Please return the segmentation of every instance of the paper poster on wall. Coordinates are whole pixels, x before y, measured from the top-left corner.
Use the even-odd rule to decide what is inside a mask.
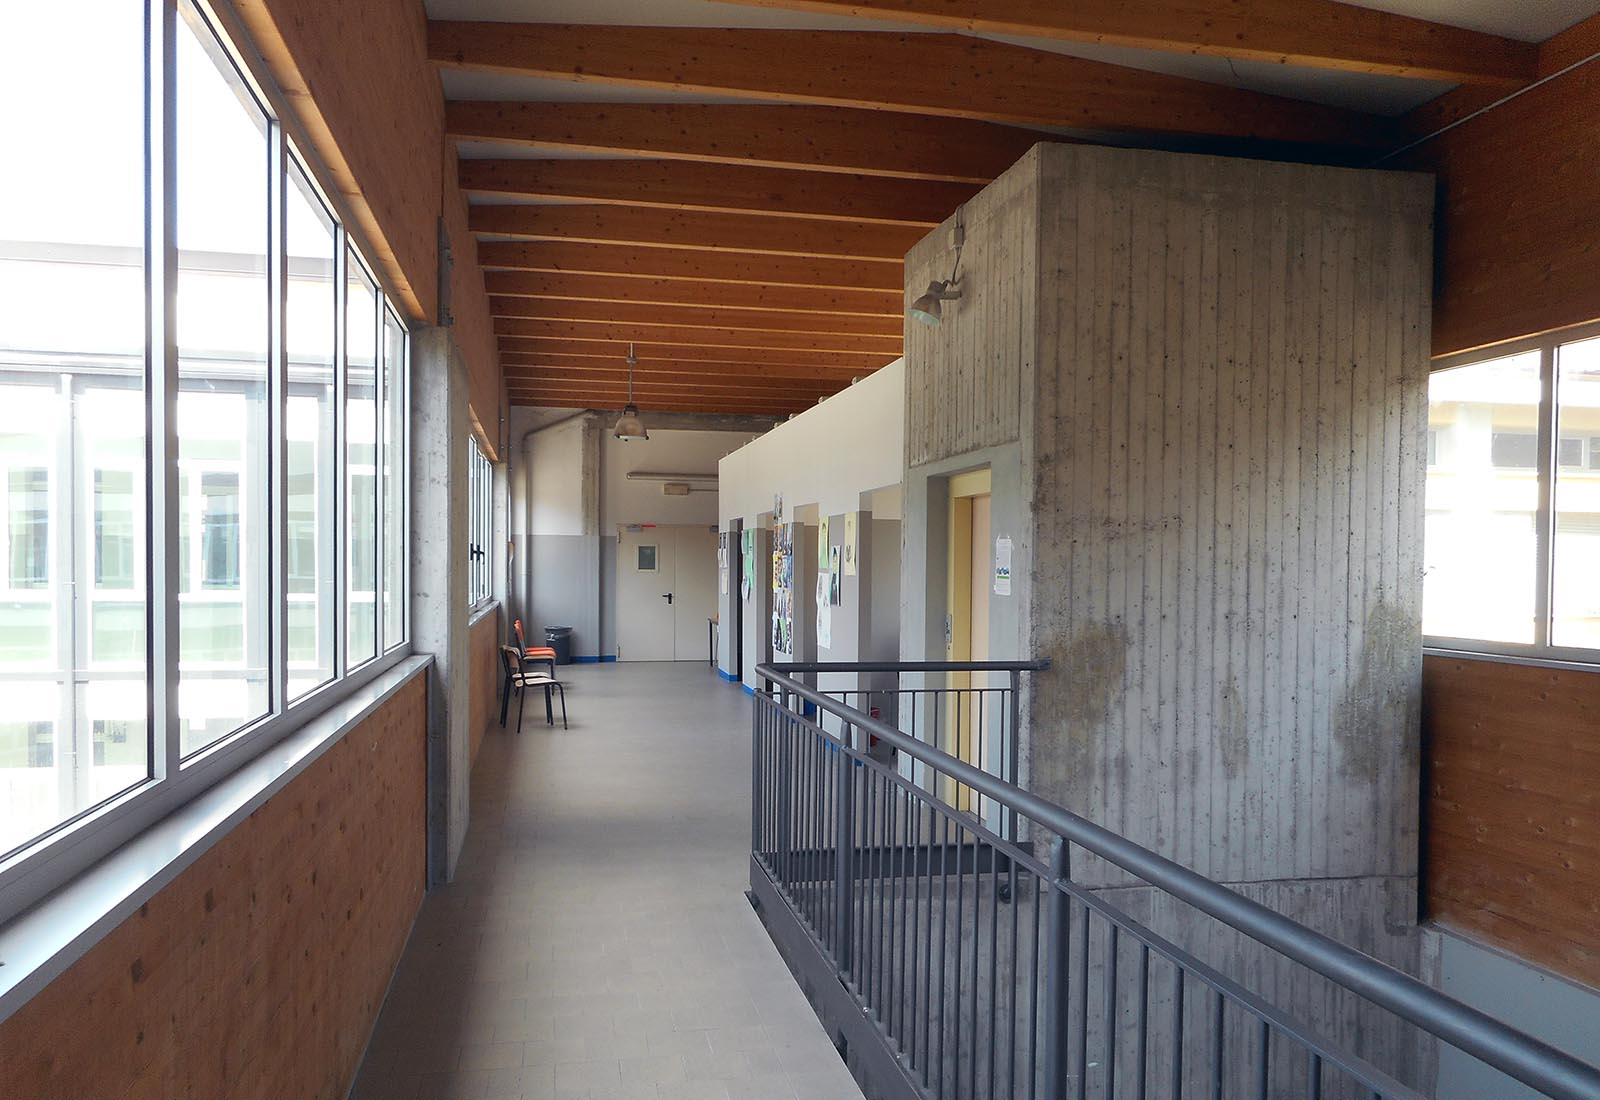
[[[823,516],[819,519],[818,534],[818,550],[817,559],[819,566],[825,568],[828,557],[828,549],[830,545],[830,534],[829,517]]]
[[[993,591],[995,595],[1009,596],[1012,590],[1011,577],[1013,554],[1013,543],[1009,536],[1001,536],[996,539],[994,559],[994,580]]]
[[[843,569],[844,575],[856,576],[857,568],[857,514],[853,512],[846,512],[844,516],[844,528],[842,554]]]
[[[719,581],[719,593],[726,596],[729,592],[729,549],[728,542],[730,535],[725,533],[719,537],[718,555]]]
[[[755,573],[755,558],[754,554],[755,534],[754,530],[746,530],[741,532],[741,594],[743,600],[749,601],[752,595]]]
[[[829,573],[830,585],[828,602],[833,605],[842,604],[842,586],[841,547],[832,545],[829,549]]]
[[[831,615],[830,596],[832,585],[832,575],[826,572],[819,572],[817,576],[815,596],[816,614],[816,633],[818,648],[831,648]]]

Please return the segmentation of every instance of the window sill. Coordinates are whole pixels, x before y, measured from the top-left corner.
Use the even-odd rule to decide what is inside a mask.
[[[406,658],[278,741],[233,773],[185,804],[0,929],[0,1022],[5,1020],[243,820],[281,790],[432,662],[428,655]]]
[[[469,609],[469,619],[468,624],[469,628],[474,627],[484,618],[498,609],[500,605],[497,600],[491,599],[482,604]]]
[[[1432,657],[1491,662],[1591,673],[1600,673],[1600,652],[1591,660],[1571,658],[1558,655],[1504,653],[1490,650],[1464,649],[1425,644],[1422,649],[1425,656]]]

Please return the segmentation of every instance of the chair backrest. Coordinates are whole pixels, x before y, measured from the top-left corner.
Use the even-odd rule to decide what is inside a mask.
[[[513,628],[519,650],[526,650],[526,645],[522,622],[519,618],[514,620],[513,624]]]
[[[522,662],[522,655],[519,649],[510,645],[501,645],[499,649],[503,671],[507,677],[520,670]]]

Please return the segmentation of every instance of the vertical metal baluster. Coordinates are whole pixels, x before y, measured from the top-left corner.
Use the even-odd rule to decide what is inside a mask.
[[[1044,901],[1047,887],[1045,881],[1035,874],[1034,902],[1032,908],[1032,951],[1031,968],[1034,978],[1030,985],[1029,1038],[1029,1100],[1037,1100],[1037,1089],[1039,1076],[1038,1067],[1042,1065],[1040,1048],[1042,1044],[1039,1029],[1039,993],[1042,979],[1040,942],[1041,908]],[[1048,888],[1053,897],[1055,890],[1052,886]]]
[[[1136,1056],[1135,1079],[1135,1100],[1146,1100],[1147,1090],[1149,975],[1150,949],[1148,945],[1141,943],[1138,959],[1137,975],[1139,990],[1137,1005]]]
[[[1011,964],[1012,975],[1008,997],[1008,1049],[1009,1053],[1006,1075],[1006,1095],[1016,1097],[1018,1010],[1018,991],[1020,953],[1018,876],[1015,855],[1010,855],[1007,862],[1007,887],[1010,899],[1011,931]]]
[[[1010,673],[1010,692],[1007,704],[1009,727],[1007,738],[1009,756],[1007,780],[1015,786],[1019,781],[1020,731],[1020,671],[1013,669]],[[1008,839],[1016,843],[1019,835],[1016,810],[1012,808],[1008,815]]]
[[[842,978],[852,974],[853,960],[851,930],[853,903],[852,899],[854,858],[853,793],[850,784],[854,769],[849,749],[853,740],[853,724],[847,723],[843,726],[835,785],[837,791],[835,801],[835,922],[836,958]]]
[[[1077,1042],[1076,1084],[1075,1093],[1079,1100],[1085,1100],[1087,1093],[1088,1000],[1089,968],[1090,912],[1086,903],[1080,902],[1081,920],[1077,954],[1077,986],[1076,999]]]
[[[1257,1086],[1256,1095],[1259,1100],[1267,1100],[1270,1065],[1270,1028],[1263,1018],[1258,1025],[1259,1045],[1257,1053]]]
[[[923,982],[924,998],[923,1032],[921,1048],[923,1063],[923,1083],[925,1087],[930,1083],[931,1050],[930,1046],[931,1026],[934,1011],[932,962],[933,956],[933,917],[934,833],[935,807],[932,802],[927,802],[927,827],[924,857],[927,900],[926,904],[924,972]]]
[[[1221,991],[1215,991],[1212,996],[1212,1003],[1214,1030],[1211,1055],[1211,1100],[1222,1100],[1223,1062],[1225,1051],[1225,1001]]]
[[[1042,1037],[1046,1100],[1061,1100],[1065,1097],[1070,1069],[1070,1044],[1069,1040],[1072,968],[1069,962],[1071,946],[1070,896],[1061,888],[1068,875],[1068,844],[1062,837],[1051,837],[1048,908],[1046,931],[1049,955],[1046,962],[1044,1010],[1045,1014]]]
[[[881,851],[879,843],[879,818],[881,807],[878,795],[879,780],[875,770],[869,769],[868,779],[870,812],[868,826],[871,884],[868,890],[868,911],[867,967],[865,1001],[870,1012],[876,1013],[878,1009],[876,971],[878,963],[877,939],[880,910],[881,870]]]
[[[978,834],[973,831],[972,859],[973,940],[970,965],[971,1015],[969,1030],[971,1056],[969,1066],[969,1096],[975,1098],[977,1094],[977,1079],[980,1054],[978,1043],[980,987],[979,982],[979,949],[981,945],[981,925],[982,897],[980,872],[981,864],[980,855],[983,843]]]
[[[940,923],[938,1060],[938,1088],[940,1095],[944,1094],[946,1039],[946,1029],[949,1015],[946,994],[946,978],[949,971],[948,958],[948,918],[949,896],[948,868],[950,855],[949,848],[949,819],[946,813],[940,813],[941,836],[940,855],[941,892]]]
[[[961,1009],[963,1002],[962,969],[965,911],[964,827],[958,819],[955,824],[956,841],[954,857],[956,861],[956,924],[954,940],[955,955],[954,978],[954,1027],[952,1035],[956,1051],[954,1085],[959,1090],[961,1079]]]
[[[991,844],[990,849],[991,862],[989,891],[991,912],[990,931],[991,949],[989,975],[990,1003],[989,1008],[988,1062],[988,1094],[991,1099],[995,1096],[997,1054],[997,1016],[1000,999],[1000,990],[998,978],[999,894],[999,874],[998,861],[1000,853]]]
[[[1114,922],[1107,920],[1107,955],[1103,970],[1104,1030],[1104,1075],[1106,1083],[1104,1095],[1112,1098],[1115,1094],[1117,1043],[1117,1018],[1118,1006],[1117,985],[1119,938],[1119,929]]]
[[[897,784],[897,789],[904,801],[899,852],[898,880],[900,893],[898,936],[896,954],[899,971],[896,987],[896,996],[900,1006],[897,1035],[902,1051],[907,1047],[908,1018],[914,1024],[913,1006],[907,999],[907,986],[906,979],[910,964],[911,934],[910,913],[914,908],[910,900],[911,877],[907,862],[912,853],[911,840],[912,802],[910,790]],[[914,984],[911,991],[914,999]]]
[[[1173,1047],[1169,1096],[1175,1100],[1180,1100],[1182,1088],[1184,1052],[1184,1027],[1185,973],[1182,967],[1175,962],[1172,1028],[1173,1033],[1172,1040]]]
[[[895,948],[898,932],[895,926],[896,912],[895,908],[899,887],[896,865],[897,860],[896,839],[899,787],[886,777],[887,807],[888,823],[885,836],[886,857],[888,881],[888,897],[885,911],[884,930],[884,993],[886,1030],[891,1037],[897,1034],[900,1007],[895,999]]]
[[[1309,1057],[1307,1088],[1307,1100],[1321,1100],[1322,1092],[1322,1063],[1320,1055],[1315,1052],[1310,1052]]]

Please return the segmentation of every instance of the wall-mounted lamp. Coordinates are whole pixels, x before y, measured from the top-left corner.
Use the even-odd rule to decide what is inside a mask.
[[[634,368],[638,362],[631,342],[627,357],[629,369],[629,399],[614,428],[615,437],[623,441],[634,439],[648,440],[649,436],[634,402]]]
[[[964,229],[958,212],[956,223],[951,231],[951,240],[955,250],[955,260],[950,279],[930,282],[927,291],[912,302],[909,308],[909,314],[912,319],[927,325],[937,327],[942,321],[942,302],[959,300],[963,294],[957,278],[964,239]]]

